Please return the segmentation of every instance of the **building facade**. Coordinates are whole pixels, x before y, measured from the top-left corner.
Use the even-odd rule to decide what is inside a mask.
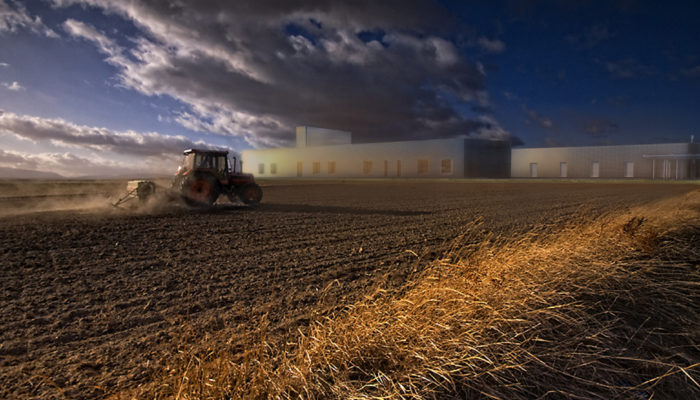
[[[679,180],[700,178],[700,144],[686,143],[538,148],[525,148],[511,149],[508,141],[467,138],[458,138],[376,143],[351,144],[351,132],[301,126],[296,129],[296,147],[242,151],[243,170],[262,178],[506,178],[655,179]]]
[[[532,148],[513,149],[511,159],[511,178],[558,178],[631,179],[697,179],[700,175],[698,168],[700,161],[700,145],[693,143],[673,143],[669,144],[655,144],[604,146]]]
[[[337,131],[339,135],[334,135],[332,130],[304,127],[297,127],[297,147],[256,150],[246,150],[242,152],[243,169],[261,178],[459,178],[467,177],[506,178],[510,175],[510,146],[508,142],[481,139],[461,138],[356,144],[349,144],[349,132]]]

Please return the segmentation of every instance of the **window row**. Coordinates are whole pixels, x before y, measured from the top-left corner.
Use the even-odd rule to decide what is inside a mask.
[[[258,174],[262,175],[265,174],[265,164],[263,163],[259,163],[258,166]],[[270,174],[273,175],[277,174],[277,164],[275,163],[271,163],[270,166]]]
[[[430,160],[424,159],[418,159],[416,162],[416,170],[418,175],[426,175],[430,173]],[[440,173],[447,175],[453,173],[453,164],[452,159],[442,159],[440,162]],[[369,175],[373,173],[375,165],[373,161],[366,160],[362,162],[362,171],[364,175]],[[321,174],[322,164],[318,161],[311,162],[311,169],[312,175],[317,175]],[[336,161],[327,161],[326,174],[336,174]],[[397,159],[395,168],[391,173],[401,177],[401,161]],[[390,176],[390,161],[386,160],[383,162],[384,176]],[[266,165],[263,163],[258,163],[258,175],[266,175]],[[269,175],[277,175],[277,164],[272,162],[269,166]],[[303,176],[303,161],[298,161],[296,166],[297,170],[297,176]]]

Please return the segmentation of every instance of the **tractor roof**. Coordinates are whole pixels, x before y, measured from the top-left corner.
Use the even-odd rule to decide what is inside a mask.
[[[227,155],[229,151],[225,150],[218,150],[198,149],[188,149],[184,151],[185,156],[186,155],[192,153],[206,154],[223,155]]]

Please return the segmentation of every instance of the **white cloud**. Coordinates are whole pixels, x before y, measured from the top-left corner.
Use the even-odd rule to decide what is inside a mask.
[[[12,3],[15,8],[11,7],[4,0],[0,0],[0,33],[5,32],[15,33],[22,29],[26,29],[34,33],[43,35],[48,37],[57,38],[58,36],[53,30],[49,28],[42,22],[40,17],[37,16],[33,18],[31,17],[21,3]]]
[[[47,171],[53,171],[65,176],[95,175],[134,176],[152,174],[168,174],[173,172],[184,149],[196,147],[203,148],[215,148],[202,141],[193,141],[183,136],[165,135],[153,132],[117,131],[101,127],[94,127],[76,124],[60,119],[50,119],[0,111],[0,133],[12,135],[20,139],[34,142],[37,152],[29,153],[6,148],[0,150],[0,166]],[[59,149],[62,151],[44,151],[47,149]]]
[[[128,61],[123,54],[123,50],[116,42],[97,30],[93,27],[76,20],[69,19],[64,22],[63,27],[66,31],[66,32],[75,37],[82,38],[94,42],[102,53],[108,56],[107,61],[119,65],[127,63]]]
[[[548,129],[552,129],[554,126],[552,120],[540,114],[533,110],[526,110],[527,114],[531,121],[533,121],[543,128]]]
[[[32,140],[36,142],[47,141],[66,146],[74,146],[78,148],[104,153],[109,152],[122,155],[157,156],[180,154],[182,150],[192,147],[205,146],[204,142],[194,142],[183,136],[170,136],[153,132],[143,133],[132,131],[116,131],[101,127],[93,127],[71,123],[61,119],[50,119],[4,112],[0,116],[0,132],[9,133],[21,138]]]
[[[481,138],[494,139],[507,139],[511,137],[511,134],[504,128],[500,124],[493,116],[485,115],[479,117],[479,120],[483,122],[485,125],[478,129],[476,136]]]
[[[12,83],[3,82],[2,85],[6,87],[8,90],[15,91],[20,91],[25,89],[24,87],[20,85],[17,81],[13,81]]]
[[[485,37],[479,37],[477,40],[477,44],[482,48],[488,52],[493,53],[502,53],[506,47],[504,42],[500,40],[496,39],[489,39]]]
[[[0,167],[18,169],[51,172],[68,177],[92,176],[121,177],[134,177],[167,174],[173,171],[177,161],[169,159],[161,159],[157,165],[152,159],[142,160],[137,162],[121,161],[105,158],[97,154],[93,154],[88,157],[81,156],[68,152],[44,152],[30,153],[19,151],[0,149]]]
[[[0,67],[9,67],[10,65],[10,64],[2,62],[0,62]]]

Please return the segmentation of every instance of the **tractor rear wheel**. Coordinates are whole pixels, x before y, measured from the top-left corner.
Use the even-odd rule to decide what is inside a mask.
[[[204,175],[205,176],[196,176],[186,181],[182,188],[185,201],[190,205],[195,206],[203,206],[207,207],[212,206],[218,197],[220,192],[218,182],[213,177]]]
[[[238,190],[238,194],[239,198],[242,202],[246,204],[253,205],[257,204],[261,201],[262,197],[262,190],[257,184],[253,183],[249,183],[244,185]]]

